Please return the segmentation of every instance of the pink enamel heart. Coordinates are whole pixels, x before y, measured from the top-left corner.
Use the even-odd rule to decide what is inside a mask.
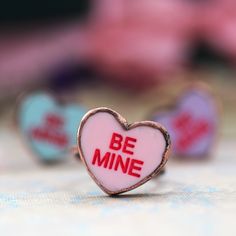
[[[159,173],[167,161],[170,144],[169,133],[159,124],[154,122],[148,121],[137,122],[130,125],[124,118],[114,111],[107,108],[98,108],[87,113],[82,120],[81,124],[78,131],[78,142],[80,155],[87,168],[90,175],[103,191],[110,195],[113,195],[131,190],[150,180],[153,176]]]

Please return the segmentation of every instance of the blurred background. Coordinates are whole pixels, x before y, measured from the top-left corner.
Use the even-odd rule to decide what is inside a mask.
[[[236,2],[232,0],[121,0],[56,0],[47,1],[9,0],[0,6],[0,172],[20,170],[38,166],[37,162],[27,154],[15,127],[14,120],[18,96],[23,93],[41,90],[52,90],[56,96],[65,95],[70,99],[89,109],[100,106],[107,106],[116,110],[131,122],[148,118],[152,110],[161,106],[162,102],[171,99],[181,85],[194,81],[203,81],[209,85],[222,106],[219,142],[214,151],[220,146],[219,157],[222,162],[226,152],[233,154],[235,149],[236,133],[236,79]]]
[[[222,124],[231,126],[226,132],[235,133],[235,126],[229,122],[235,118],[234,106],[236,98],[235,94],[236,38],[236,5],[235,1],[211,0],[200,1],[190,0],[142,0],[138,1],[108,0],[52,1],[33,2],[24,0],[20,2],[14,1],[8,1],[0,8],[0,98],[1,116],[5,114],[12,109],[18,95],[24,92],[40,89],[49,89],[69,94],[76,93],[78,102],[89,108],[100,106],[109,106],[119,111],[131,121],[145,118],[145,114],[163,98],[159,96],[157,89],[164,85],[178,84],[174,80],[206,80],[224,102],[224,115],[229,114]]]

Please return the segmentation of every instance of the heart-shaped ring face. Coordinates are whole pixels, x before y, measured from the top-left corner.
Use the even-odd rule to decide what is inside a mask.
[[[160,124],[150,121],[145,121],[128,124],[126,120],[113,110],[106,108],[97,108],[87,113],[82,120],[81,124],[78,131],[78,142],[80,155],[87,168],[90,175],[100,187],[104,191],[109,195],[113,195],[131,190],[146,182],[154,176],[159,173],[167,161],[170,144],[169,134]]]
[[[178,101],[177,105],[171,109],[164,111],[158,111],[152,115],[152,120],[162,123],[166,127],[170,133],[173,144],[173,153],[178,156],[193,157],[204,157],[209,154],[215,139],[218,127],[218,118],[219,120],[218,108],[214,99],[210,92],[207,89],[197,86],[194,88],[188,89],[181,97]]]
[[[36,93],[23,98],[18,110],[18,124],[21,132],[28,145],[32,150],[41,160],[46,161],[53,161],[62,159],[65,155],[67,150],[76,144],[76,131],[78,126],[78,120],[81,120],[86,111],[84,108],[77,105],[71,104],[65,105],[61,105],[56,102],[53,97],[46,93]]]

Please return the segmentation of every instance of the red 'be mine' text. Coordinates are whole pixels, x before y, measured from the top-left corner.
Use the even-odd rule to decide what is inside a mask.
[[[43,125],[35,127],[34,127],[30,130],[30,134],[33,139],[39,141],[49,143],[52,145],[54,145],[59,148],[65,148],[68,144],[69,140],[66,134],[63,129],[64,123],[64,119],[58,115],[56,114],[52,114],[50,113],[45,116],[44,120]]]
[[[130,157],[134,155],[135,142],[136,144],[137,140],[137,139],[130,137],[125,137],[120,134],[116,133],[113,133],[110,141],[109,148],[109,149],[113,151],[107,151],[105,154],[100,152],[102,151],[98,148],[95,149],[92,161],[92,164],[99,167],[103,167],[103,168],[116,171],[121,170],[122,173],[125,174],[135,177],[139,178],[144,162],[140,160],[133,158]],[[125,155],[120,155],[114,151],[120,151]]]

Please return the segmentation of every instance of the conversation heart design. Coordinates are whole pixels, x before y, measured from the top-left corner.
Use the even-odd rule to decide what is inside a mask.
[[[152,120],[162,123],[168,130],[170,134],[173,143],[173,147],[172,151],[176,156],[180,156],[188,158],[203,158],[208,156],[213,145],[216,137],[218,125],[218,117],[219,119],[218,108],[215,101],[212,95],[209,91],[198,86],[199,87],[187,89],[178,101],[177,98],[177,105],[170,109],[165,111],[158,111],[152,116]]]
[[[49,93],[38,92],[24,97],[22,100],[18,109],[18,123],[20,131],[23,136],[26,143],[37,156],[40,160],[49,162],[59,160],[61,160],[66,157],[67,151],[74,145],[76,145],[76,135],[78,124],[78,120],[81,120],[86,111],[84,107],[73,104],[62,105],[56,102],[54,98]]]
[[[159,173],[167,162],[170,145],[170,140],[168,132],[158,123],[150,121],[146,121],[136,122],[132,124],[128,124],[126,120],[113,110],[106,108],[97,108],[87,113],[82,120],[78,132],[78,143],[80,155],[82,160],[86,166],[90,175],[102,190],[108,194],[113,195],[129,191],[143,184]]]

